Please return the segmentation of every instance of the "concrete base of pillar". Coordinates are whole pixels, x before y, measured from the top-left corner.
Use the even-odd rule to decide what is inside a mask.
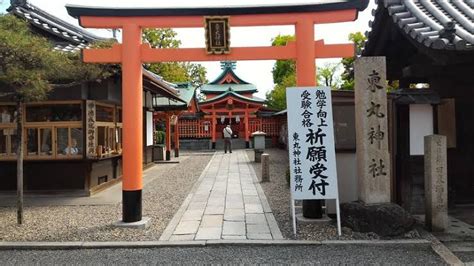
[[[302,213],[298,213],[297,215],[296,213],[296,219],[299,224],[330,224],[332,220],[331,218],[326,215],[324,215],[320,218],[308,218],[304,217]]]
[[[142,217],[142,220],[135,222],[131,222],[127,223],[122,221],[119,221],[113,224],[113,226],[123,228],[141,229],[145,229],[149,227],[151,223],[151,218],[149,217]]]
[[[175,149],[174,152],[175,157],[179,157],[179,149]]]
[[[171,160],[171,151],[167,150],[166,153],[166,159],[167,161]]]

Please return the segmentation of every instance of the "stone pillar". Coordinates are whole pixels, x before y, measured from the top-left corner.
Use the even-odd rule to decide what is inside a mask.
[[[270,165],[269,154],[265,153],[261,155],[262,176],[262,182],[269,182],[270,180]]]
[[[432,231],[444,231],[448,225],[447,200],[447,156],[446,137],[441,135],[424,136],[424,149],[425,153],[424,158],[424,178],[425,200],[425,223],[428,229]]]
[[[359,199],[367,204],[385,203],[390,202],[391,184],[391,173],[390,156],[388,148],[387,103],[386,84],[386,66],[385,57],[361,57],[355,61],[355,107],[357,164]]]

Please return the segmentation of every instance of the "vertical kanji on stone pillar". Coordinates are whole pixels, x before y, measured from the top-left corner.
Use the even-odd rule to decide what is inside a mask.
[[[367,204],[383,203],[390,202],[391,185],[391,177],[390,158],[388,146],[387,105],[386,80],[386,64],[385,57],[361,57],[355,61],[355,106],[357,164],[359,200]]]
[[[424,179],[425,201],[425,224],[430,231],[443,231],[448,227],[447,186],[447,156],[446,137],[441,135],[424,136]]]

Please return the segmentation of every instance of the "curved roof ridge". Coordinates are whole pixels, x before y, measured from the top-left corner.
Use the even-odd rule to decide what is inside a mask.
[[[260,103],[264,103],[265,101],[266,100],[251,98],[241,95],[237,93],[232,90],[229,90],[216,97],[202,101],[198,102],[201,104],[203,104],[217,101],[231,95],[242,100]]]
[[[214,85],[233,84],[250,84],[250,83],[243,80],[235,73],[231,67],[226,67],[218,77],[213,81],[208,84],[210,85]],[[238,83],[222,83],[223,79],[227,76],[228,73],[238,81]]]
[[[110,38],[101,37],[89,32],[78,26],[72,24],[57,17],[26,1],[11,1],[11,6],[7,10],[28,19],[25,15],[27,13],[24,11],[29,11],[32,15],[39,19],[46,21],[44,22],[54,23],[56,27],[61,27],[65,31],[82,38],[88,42],[102,40],[106,40]],[[64,34],[60,34],[59,32],[49,32],[60,37],[65,38]],[[79,41],[72,38],[66,38],[71,41],[77,42]]]

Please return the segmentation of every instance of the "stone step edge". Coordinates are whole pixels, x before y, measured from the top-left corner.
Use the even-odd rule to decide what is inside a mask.
[[[47,249],[45,250],[62,249],[91,249],[114,248],[148,248],[171,247],[179,246],[180,247],[200,247],[216,245],[352,245],[356,244],[363,245],[398,245],[402,244],[421,245],[431,245],[430,241],[423,239],[410,240],[327,240],[319,241],[297,240],[214,240],[192,241],[137,241],[131,242],[125,241],[103,242],[22,242],[0,242],[0,250],[18,250],[16,249],[28,250]]]

